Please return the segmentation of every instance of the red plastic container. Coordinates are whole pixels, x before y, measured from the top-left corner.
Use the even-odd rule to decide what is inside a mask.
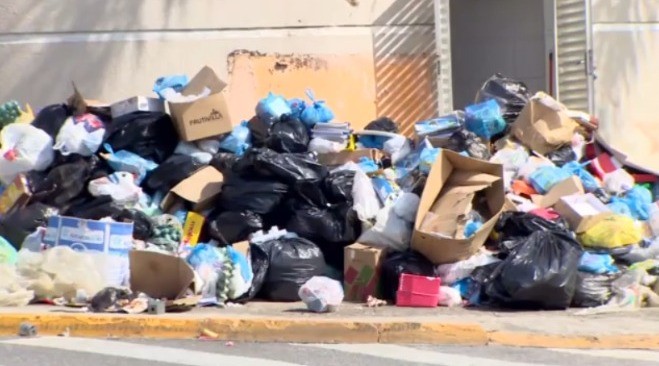
[[[437,277],[429,277],[405,274],[401,274],[399,281],[399,287],[396,296],[396,305],[400,307],[437,307],[439,302],[441,279]]]

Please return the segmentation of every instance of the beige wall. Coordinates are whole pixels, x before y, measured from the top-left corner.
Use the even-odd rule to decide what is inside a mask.
[[[185,73],[191,76],[203,65],[211,65],[229,84],[227,91],[235,121],[251,117],[256,101],[271,90],[289,97],[304,96],[305,88],[313,88],[320,99],[325,99],[335,110],[338,118],[362,125],[380,115],[388,115],[408,126],[415,121],[433,116],[436,109],[436,88],[434,84],[434,62],[433,5],[431,0],[361,0],[355,1],[337,0],[49,0],[0,0],[0,86],[0,100],[14,99],[31,103],[36,107],[63,101],[71,92],[72,80],[87,97],[109,101],[114,101],[137,94],[150,94],[154,80],[161,75]]]

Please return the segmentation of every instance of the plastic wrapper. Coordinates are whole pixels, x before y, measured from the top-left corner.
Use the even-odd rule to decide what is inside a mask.
[[[381,117],[371,122],[364,127],[364,130],[369,131],[375,131],[386,132],[396,134],[399,132],[398,125],[391,119],[387,117]],[[390,137],[368,135],[364,135],[359,137],[359,141],[364,147],[368,148],[383,149],[385,143]]]
[[[440,286],[439,304],[440,306],[451,307],[461,306],[463,302],[460,291],[454,288],[446,286]]]
[[[573,162],[577,160],[576,154],[573,149],[570,145],[567,145],[547,154],[547,158],[554,164],[558,167],[562,167],[569,162]]]
[[[565,180],[570,178],[572,176],[567,172],[557,167],[543,166],[531,173],[529,177],[529,181],[533,187],[536,191],[542,194],[546,194],[551,188]]]
[[[449,139],[448,145],[444,146],[444,148],[458,152],[466,151],[470,157],[476,158],[484,160],[489,160],[491,156],[490,150],[487,144],[479,137],[474,133],[465,129],[462,129],[452,134]]]
[[[18,123],[7,125],[0,133],[0,182],[6,185],[10,185],[19,174],[34,170],[39,171],[44,171],[51,165],[54,159],[53,140],[46,132],[28,124]]]
[[[332,173],[348,172],[352,172],[353,180],[351,185],[350,202],[353,202],[353,209],[357,214],[359,219],[364,222],[374,219],[380,210],[380,203],[370,179],[357,164],[351,162],[335,169]],[[348,197],[347,193],[340,196]],[[337,195],[333,197],[340,199]],[[333,196],[331,194],[328,198]]]
[[[572,302],[572,306],[588,308],[601,306],[607,304],[613,296],[612,287],[613,281],[621,275],[619,274],[598,274],[579,272],[574,296]]]
[[[84,156],[90,156],[96,153],[99,149],[103,141],[105,133],[105,125],[101,119],[92,114],[85,114],[80,116],[75,116],[69,117],[58,132],[53,148],[65,156],[72,154],[78,154]]]
[[[483,85],[476,95],[475,102],[478,103],[493,99],[499,104],[502,110],[502,115],[508,124],[513,123],[527,103],[530,97],[528,87],[522,82],[506,77],[498,73],[488,79]]]
[[[395,203],[386,205],[377,213],[375,225],[371,228],[363,232],[359,238],[358,242],[381,248],[387,248],[399,251],[406,251],[409,247],[416,213],[420,200],[418,196],[412,193],[403,193],[396,201]]]
[[[147,174],[159,166],[155,162],[143,158],[136,154],[126,150],[114,151],[111,146],[107,144],[103,146],[108,153],[100,155],[107,160],[108,165],[115,171],[122,171],[132,173],[135,175],[135,181],[139,186],[147,175]]]
[[[196,144],[184,141],[180,141],[174,153],[176,155],[184,155],[189,156],[199,162],[203,164],[208,164],[212,159],[213,155],[200,149]]]
[[[392,164],[395,164],[408,155],[412,152],[412,147],[410,141],[404,136],[400,135],[387,140],[383,146],[383,151],[387,153],[391,158]]]
[[[305,304],[310,311],[319,313],[336,311],[343,300],[344,296],[343,285],[338,281],[326,277],[318,276],[314,276],[301,287],[299,291],[299,297]]]
[[[400,275],[404,273],[408,274],[424,276],[435,276],[435,270],[434,265],[430,262],[422,255],[413,251],[398,252],[394,251],[388,253],[382,264],[380,286],[381,293],[384,299],[390,301],[395,301],[396,297],[396,292],[399,287],[399,283]]]
[[[596,274],[614,273],[619,272],[618,268],[614,264],[614,260],[610,254],[600,254],[594,253],[584,252],[580,260],[578,271]]]
[[[219,143],[219,146],[222,150],[230,152],[241,157],[250,146],[250,131],[248,126],[248,122],[244,121],[241,124],[235,127],[230,134]]]
[[[145,198],[141,188],[135,184],[133,175],[126,172],[117,172],[105,177],[98,178],[89,182],[88,190],[91,195],[96,197],[101,196],[111,196],[113,201],[118,204],[124,206],[129,205],[133,206],[139,203],[143,199]]]
[[[450,286],[463,279],[470,277],[472,273],[476,268],[494,263],[500,262],[500,260],[489,253],[483,251],[477,254],[476,254],[468,259],[454,263],[438,265],[436,269],[436,273],[441,279],[443,284]]]
[[[581,181],[586,192],[594,192],[599,189],[600,189],[600,185],[596,179],[586,170],[584,166],[575,161],[571,161],[562,166],[561,169],[570,175],[574,175],[578,177]]]
[[[510,308],[546,309],[565,309],[570,305],[576,289],[578,267],[582,252],[581,246],[567,233],[563,231],[538,231],[525,238],[520,239],[521,243],[515,245],[509,256],[498,265],[492,274],[490,282],[486,285],[486,294],[497,305]]]
[[[309,151],[313,151],[320,154],[329,153],[337,153],[345,150],[346,144],[338,142],[328,140],[320,138],[312,138],[309,143],[308,148]]]
[[[30,281],[19,275],[16,270],[16,265],[0,264],[0,306],[5,307],[20,307],[28,305],[34,297],[34,291],[28,289],[30,286]]]
[[[481,103],[469,106],[465,110],[465,128],[480,137],[488,141],[493,137],[505,131],[506,127],[506,123],[502,116],[501,107],[493,100],[489,100]]]
[[[583,246],[593,248],[613,249],[633,244],[638,244],[643,238],[641,228],[632,218],[625,216],[617,215],[613,215],[599,221],[588,229],[583,233],[579,235],[579,240]]]
[[[283,115],[280,119],[272,124],[266,143],[267,147],[279,153],[301,153],[307,151],[310,138],[306,127],[301,121],[292,118],[288,115]]]
[[[173,154],[179,142],[179,137],[172,120],[168,114],[159,112],[134,112],[117,118],[113,120],[106,130],[107,133],[105,143],[110,145],[114,151],[126,150],[134,153],[147,160],[150,160],[156,163],[161,163]]]
[[[208,229],[210,237],[226,245],[242,241],[248,239],[249,235],[263,229],[263,221],[262,217],[255,213],[247,211],[241,212],[223,212],[210,221]]]
[[[634,187],[635,181],[633,177],[627,172],[623,169],[618,169],[614,171],[605,175],[603,181],[605,187],[607,191],[613,194],[620,195],[630,190]]]
[[[419,122],[416,123],[414,127],[416,136],[423,137],[444,134],[451,133],[463,126],[465,117],[463,111],[455,111],[447,115],[437,118]]]

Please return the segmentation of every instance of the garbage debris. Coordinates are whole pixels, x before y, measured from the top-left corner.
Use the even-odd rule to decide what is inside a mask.
[[[335,280],[326,277],[318,276],[310,279],[299,289],[299,298],[304,302],[308,309],[316,313],[331,312],[336,312],[344,297],[343,287],[341,283]]]

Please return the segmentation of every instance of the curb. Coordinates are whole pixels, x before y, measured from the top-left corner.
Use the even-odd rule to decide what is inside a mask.
[[[659,349],[659,334],[635,335],[588,335],[568,336],[532,333],[497,331],[487,331],[481,325],[425,322],[391,321],[367,321],[360,319],[305,319],[252,317],[242,318],[220,317],[180,317],[102,314],[2,314],[0,321],[0,337],[16,337],[21,323],[26,322],[36,326],[40,335],[57,335],[68,331],[72,337],[117,338],[194,339],[206,330],[219,334],[217,339],[237,341],[304,343],[377,343],[470,345],[474,346],[495,345],[544,348],[580,348]]]

